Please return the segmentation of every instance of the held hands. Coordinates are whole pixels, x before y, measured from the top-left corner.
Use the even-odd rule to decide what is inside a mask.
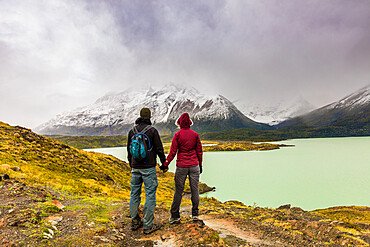
[[[159,166],[160,170],[164,171],[162,172],[164,173],[168,171],[168,167],[162,164],[163,165]]]

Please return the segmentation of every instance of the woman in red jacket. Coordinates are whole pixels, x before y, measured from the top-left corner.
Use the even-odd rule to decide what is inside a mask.
[[[180,222],[181,219],[179,211],[186,178],[189,177],[189,181],[191,190],[192,210],[192,219],[197,221],[199,212],[198,208],[199,204],[199,178],[202,171],[202,147],[199,136],[196,132],[190,129],[192,123],[188,113],[183,113],[176,123],[182,128],[174,135],[169,155],[168,155],[164,165],[167,168],[170,163],[174,158],[177,153],[175,180],[175,193],[171,209],[171,217],[169,220],[171,224]]]

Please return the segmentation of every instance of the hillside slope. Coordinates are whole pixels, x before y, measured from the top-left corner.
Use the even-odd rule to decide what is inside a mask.
[[[92,189],[98,192],[115,193],[112,187],[113,184],[119,184],[123,188],[130,189],[130,181],[129,183],[130,172],[128,164],[110,156],[86,152],[66,145],[49,138],[38,135],[27,129],[20,127],[14,127],[1,123],[0,125],[1,143],[0,148],[1,162],[10,166],[17,166],[21,168],[22,173],[16,173],[20,178],[24,178],[28,181],[51,185],[52,186],[58,188],[66,189],[71,192],[81,194],[90,193]],[[121,198],[127,198],[128,193],[123,193]]]
[[[366,131],[369,132],[370,128],[370,85],[369,85],[349,95],[338,101],[301,116],[290,119],[277,125],[278,128],[285,128],[303,125],[317,128],[332,127],[341,127],[350,130],[354,133]]]
[[[42,246],[46,245],[67,246],[103,246],[109,243],[114,246],[153,246],[153,241],[144,238],[143,232],[131,232],[130,227],[129,209],[130,179],[131,175],[129,165],[113,156],[80,150],[49,138],[38,135],[27,129],[19,126],[13,127],[0,121],[0,246]],[[164,174],[158,170],[159,185],[157,191],[157,200],[158,206],[156,213],[158,220],[165,221],[169,214],[168,210],[174,193],[174,174],[169,172]],[[212,229],[202,227],[196,230],[205,235],[204,243],[211,243],[216,241],[210,237],[216,234]],[[183,226],[179,231],[183,232],[190,225]],[[189,238],[188,234],[182,234],[183,239]],[[65,206],[63,210],[57,206],[61,204]],[[191,244],[199,240],[187,240]],[[184,205],[188,204],[189,200],[185,198]],[[207,189],[203,183],[201,189]]]

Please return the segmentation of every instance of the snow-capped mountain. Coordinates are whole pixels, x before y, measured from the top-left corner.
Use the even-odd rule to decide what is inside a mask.
[[[172,131],[176,126],[172,125],[178,117],[184,112],[188,112],[194,121],[194,128],[200,130],[209,130],[213,131],[223,129],[241,128],[246,127],[260,129],[269,128],[266,125],[254,122],[246,117],[226,98],[220,95],[210,96],[201,93],[193,88],[188,88],[171,83],[158,90],[149,87],[145,88],[132,88],[120,93],[110,93],[100,98],[93,104],[59,115],[37,128],[36,131],[42,134],[55,135],[97,135],[126,134],[138,117],[140,109],[144,107],[150,108],[152,112],[152,122],[163,132]]]
[[[361,108],[365,106],[370,104],[370,83],[369,85],[353,93],[338,101],[328,105],[320,109],[340,109],[348,111],[353,110],[351,109]]]
[[[264,105],[251,102],[246,104],[240,104],[236,103],[236,105],[241,111],[244,115],[253,120],[257,122],[265,123],[271,125],[275,125],[286,120],[310,112],[316,108],[302,97],[300,96],[295,98],[282,100],[272,105],[264,104]]]
[[[338,101],[325,106],[304,115],[282,122],[278,127],[286,127],[302,125],[317,127],[323,127],[336,126],[351,129],[368,129],[370,125],[370,85],[369,85],[345,97]]]

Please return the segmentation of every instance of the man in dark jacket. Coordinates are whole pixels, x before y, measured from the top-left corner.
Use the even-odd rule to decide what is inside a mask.
[[[128,159],[131,169],[132,174],[131,181],[130,210],[132,221],[132,230],[138,230],[142,225],[144,234],[148,234],[161,228],[161,224],[154,224],[154,212],[156,204],[156,192],[158,184],[156,172],[157,156],[158,155],[162,164],[164,163],[166,159],[162,143],[158,132],[155,128],[151,126],[151,111],[147,108],[142,108],[140,112],[140,117],[135,122],[135,127],[129,131],[128,136],[127,150],[128,152]],[[149,139],[152,148],[149,155],[148,159],[143,161],[138,161],[133,158],[130,149],[131,139],[135,134],[134,132],[145,133]],[[141,201],[141,190],[142,184],[144,182],[146,199],[143,211],[143,221],[137,212]]]

